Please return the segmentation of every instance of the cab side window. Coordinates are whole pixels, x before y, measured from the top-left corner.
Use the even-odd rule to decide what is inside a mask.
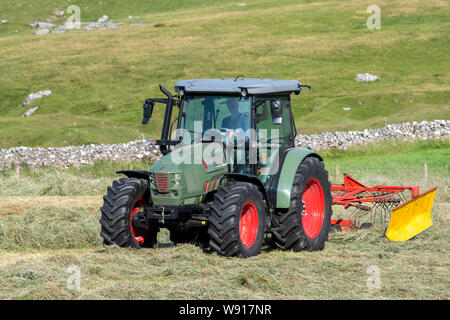
[[[285,146],[292,144],[294,135],[293,123],[292,114],[290,108],[289,96],[259,96],[261,97],[256,97],[255,101],[265,100],[265,102],[261,105],[257,107],[256,112],[256,129],[259,130],[263,129],[267,131],[267,140],[275,139],[278,132],[279,143]],[[281,102],[282,112],[282,123],[274,123],[272,120],[271,105],[270,107],[271,100],[278,100]]]

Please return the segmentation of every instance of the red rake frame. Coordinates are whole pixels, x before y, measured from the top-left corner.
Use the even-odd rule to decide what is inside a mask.
[[[373,224],[378,215],[382,224],[386,224],[389,220],[391,211],[399,205],[407,200],[403,192],[407,190],[411,191],[411,198],[418,196],[420,192],[419,186],[383,186],[377,185],[373,187],[368,187],[357,181],[349,175],[344,174],[344,184],[332,184],[331,189],[333,193],[333,205],[341,205],[346,209],[351,208],[355,209],[352,215],[352,219],[332,219],[331,224],[339,225],[343,231],[346,231],[360,226],[359,220],[363,216],[369,213],[371,214],[371,223]]]

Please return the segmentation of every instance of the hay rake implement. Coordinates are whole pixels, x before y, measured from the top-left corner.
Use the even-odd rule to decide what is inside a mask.
[[[330,187],[333,194],[333,205],[339,205],[352,210],[348,219],[331,219],[332,228],[337,231],[349,231],[363,228],[367,228],[377,224],[387,228],[386,236],[393,241],[405,241],[423,231],[432,225],[431,215],[431,211],[437,186],[420,195],[420,186],[383,186],[377,185],[372,187],[368,187],[359,182],[349,175],[344,174],[344,184],[334,184]],[[410,195],[410,200],[407,196],[409,191]]]

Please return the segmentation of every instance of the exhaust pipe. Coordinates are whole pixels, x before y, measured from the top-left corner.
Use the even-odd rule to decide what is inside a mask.
[[[172,106],[173,98],[173,97],[171,93],[161,85],[160,86],[159,84],[160,90],[163,94],[167,96],[168,100],[166,107],[163,125],[161,136],[161,140],[167,140],[169,139],[168,134],[169,136],[170,125],[172,113],[173,105]],[[170,151],[167,145],[160,145],[160,150],[163,155],[165,155],[170,152]]]

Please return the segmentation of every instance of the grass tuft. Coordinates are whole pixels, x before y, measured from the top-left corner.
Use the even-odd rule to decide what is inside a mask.
[[[64,249],[87,248],[94,248],[100,246],[98,215],[87,211],[83,208],[43,207],[44,208],[31,209],[22,215],[12,215],[5,217],[0,220],[0,249],[11,250],[44,249]]]

